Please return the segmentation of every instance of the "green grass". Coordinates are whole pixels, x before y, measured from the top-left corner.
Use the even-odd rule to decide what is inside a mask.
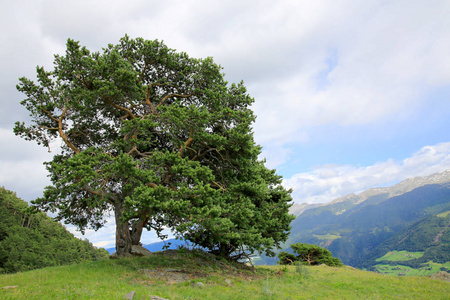
[[[76,265],[47,268],[9,275],[0,275],[0,299],[124,299],[124,295],[132,291],[136,292],[134,299],[149,299],[151,294],[169,299],[363,299],[449,299],[450,291],[450,283],[431,279],[426,277],[401,277],[387,276],[346,267],[339,268],[323,266],[314,267],[300,266],[278,266],[250,268],[196,252],[184,251],[169,255],[155,254],[146,258],[134,258],[89,262]],[[206,285],[203,287],[195,286],[194,283],[200,281]],[[184,280],[175,280],[176,276],[184,276]],[[6,286],[17,286],[16,288],[2,289]],[[163,274],[171,274],[175,277],[167,277]]]
[[[429,261],[422,267],[418,269],[411,268],[411,267],[399,264],[394,266],[392,265],[379,264],[375,266],[377,272],[387,275],[393,275],[398,276],[399,273],[403,273],[407,276],[428,276],[435,273],[440,272],[442,267],[446,267],[450,270],[450,262],[443,264],[436,263]]]
[[[317,235],[313,234],[314,237],[320,240],[327,240],[332,241],[336,239],[341,238],[341,236],[339,235],[335,235],[328,233],[329,234],[321,235]]]
[[[447,217],[450,213],[450,209],[449,211],[444,212],[437,215],[439,217],[443,218]]]
[[[381,257],[375,260],[378,261],[405,261],[414,259],[422,257],[424,253],[422,252],[417,252],[399,251],[392,251]]]

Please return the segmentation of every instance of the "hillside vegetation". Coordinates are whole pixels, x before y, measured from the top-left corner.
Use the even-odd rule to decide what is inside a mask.
[[[425,277],[392,277],[345,267],[338,268],[323,266],[310,267],[300,266],[277,266],[252,268],[245,265],[225,260],[203,252],[180,249],[156,253],[146,258],[129,258],[82,263],[68,266],[54,267],[7,275],[0,275],[0,299],[125,299],[125,295],[135,291],[133,299],[149,299],[152,295],[174,300],[179,299],[447,299],[450,292],[450,283]]]
[[[3,188],[0,188],[0,273],[8,273],[29,270],[49,266],[56,266],[81,262],[88,260],[98,260],[108,257],[108,252],[103,249],[97,249],[87,240],[81,240],[76,238],[60,224],[41,212],[33,212],[25,201],[18,198],[16,194]]]

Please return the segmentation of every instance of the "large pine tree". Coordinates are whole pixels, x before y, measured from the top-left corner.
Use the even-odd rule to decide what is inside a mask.
[[[195,59],[170,49],[161,42],[123,37],[117,45],[109,45],[100,52],[93,52],[68,39],[66,55],[55,57],[53,72],[37,67],[37,83],[22,77],[17,88],[28,97],[21,103],[31,112],[32,124],[16,123],[15,133],[49,148],[55,138],[63,141],[62,152],[54,157],[47,165],[53,185],[46,188],[44,196],[33,202],[42,209],[58,213],[58,218],[74,224],[81,230],[89,227],[96,229],[104,225],[104,214],[113,211],[116,221],[116,249],[118,255],[129,255],[132,245],[139,244],[143,228],[154,229],[159,235],[164,226],[173,229],[177,234],[224,256],[247,251],[264,251],[270,254],[273,247],[286,240],[292,218],[288,213],[290,193],[280,186],[281,180],[274,171],[266,169],[258,157],[262,149],[254,143],[251,125],[255,118],[250,106],[253,100],[247,93],[243,84],[227,84],[220,69],[211,58]]]

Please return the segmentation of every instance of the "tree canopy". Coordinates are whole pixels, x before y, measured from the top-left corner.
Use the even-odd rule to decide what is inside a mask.
[[[43,197],[34,201],[36,207],[59,214],[57,218],[76,225],[82,231],[87,228],[97,229],[103,226],[105,214],[114,212],[116,223],[116,249],[118,255],[128,255],[132,245],[139,245],[142,229],[154,230],[161,236],[163,227],[171,228],[176,234],[223,256],[250,251],[263,251],[273,255],[272,248],[286,240],[292,218],[288,213],[291,199],[290,193],[281,186],[281,177],[265,167],[264,162],[257,160],[262,148],[255,144],[251,125],[256,119],[250,107],[254,100],[247,93],[243,83],[227,84],[220,68],[211,58],[195,59],[182,52],[176,52],[157,40],[132,39],[126,36],[116,45],[110,44],[100,52],[92,52],[75,41],[68,39],[65,56],[56,55],[52,72],[37,66],[37,82],[22,77],[17,88],[27,96],[21,103],[30,111],[31,123],[17,122],[14,130],[16,134],[50,148],[56,140],[61,140],[61,151],[46,165],[53,185],[46,187]]]

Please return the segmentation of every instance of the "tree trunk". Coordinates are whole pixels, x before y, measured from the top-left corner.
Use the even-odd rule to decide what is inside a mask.
[[[232,251],[230,245],[226,244],[220,244],[219,249],[219,255],[223,257],[228,258],[230,255]]]
[[[130,234],[131,240],[132,245],[140,245],[140,241],[143,229],[144,224],[145,226],[145,221],[141,219],[138,220],[138,221],[133,224],[131,230]]]
[[[132,241],[128,222],[122,222],[121,218],[123,210],[123,204],[121,201],[117,201],[115,205],[115,211],[116,233],[116,252],[118,256],[127,256],[131,255],[131,251]]]

